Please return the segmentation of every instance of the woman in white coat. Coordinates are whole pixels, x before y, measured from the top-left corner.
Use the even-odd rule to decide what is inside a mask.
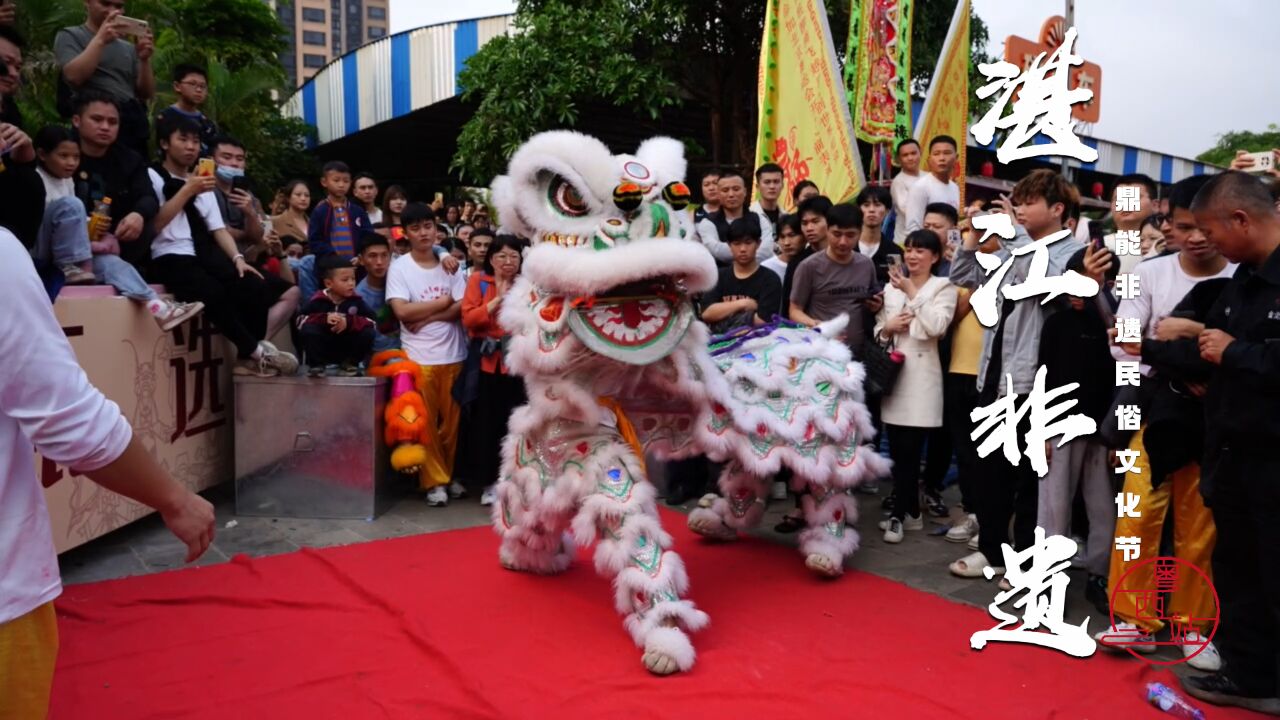
[[[878,314],[874,331],[876,340],[894,347],[906,357],[895,386],[882,400],[881,413],[893,462],[894,508],[890,519],[881,522],[885,543],[900,543],[906,530],[923,530],[918,486],[922,456],[929,430],[943,425],[943,376],[937,344],[947,331],[957,305],[957,291],[947,278],[934,276],[932,272],[943,256],[940,238],[933,231],[919,230],[906,235],[902,263],[890,265],[890,286],[886,288],[883,305]]]

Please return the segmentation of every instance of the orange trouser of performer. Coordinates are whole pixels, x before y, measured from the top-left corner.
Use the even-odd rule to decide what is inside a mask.
[[[1119,517],[1116,524],[1115,537],[1138,537],[1141,541],[1140,556],[1135,560],[1124,562],[1118,550],[1110,566],[1108,586],[1112,592],[1112,612],[1118,621],[1133,623],[1146,632],[1155,633],[1163,627],[1163,621],[1140,616],[1136,605],[1137,593],[1114,593],[1127,570],[1159,555],[1162,529],[1171,502],[1173,506],[1174,556],[1197,567],[1212,581],[1211,557],[1216,538],[1216,531],[1212,516],[1199,491],[1200,469],[1198,464],[1192,463],[1172,473],[1156,489],[1151,486],[1151,471],[1143,441],[1145,427],[1134,434],[1128,449],[1140,452],[1134,467],[1141,473],[1127,472],[1122,493],[1132,493],[1140,498],[1136,508],[1141,517]],[[1189,618],[1210,618],[1214,616],[1215,602],[1211,588],[1205,583],[1193,581],[1180,583],[1171,594],[1167,613],[1182,623],[1189,623]],[[1132,590],[1155,589],[1154,564],[1146,564],[1124,578],[1124,588]],[[1208,635],[1202,621],[1195,624],[1196,630]]]
[[[452,388],[463,367],[462,362],[444,365],[422,365],[423,378],[422,393],[427,412],[425,458],[420,475],[420,488],[425,490],[448,484],[452,481],[461,409],[452,397]]]
[[[52,678],[58,649],[57,623],[53,603],[49,602],[20,617],[0,625],[0,720],[28,720],[47,717]]]

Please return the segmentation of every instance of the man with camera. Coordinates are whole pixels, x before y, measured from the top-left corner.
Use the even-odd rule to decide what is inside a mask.
[[[120,142],[144,157],[148,155],[149,123],[145,105],[155,94],[155,82],[150,60],[156,46],[147,22],[124,16],[125,0],[85,0],[87,16],[83,25],[64,28],[58,32],[54,42],[54,48],[62,79],[77,94],[90,89],[114,98],[120,109],[121,119]]]

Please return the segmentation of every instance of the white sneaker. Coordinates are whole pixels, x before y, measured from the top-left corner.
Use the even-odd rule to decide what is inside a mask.
[[[278,370],[266,363],[265,357],[252,358],[237,359],[231,372],[235,375],[265,377],[273,377],[279,374]]]
[[[776,500],[786,500],[788,493],[787,484],[782,481],[774,481],[771,490],[771,499]]]
[[[93,273],[83,269],[75,264],[64,264],[59,267],[65,278],[65,284],[70,285],[91,285],[96,283],[96,278]]]
[[[1188,658],[1187,664],[1196,669],[1206,672],[1219,672],[1222,666],[1221,656],[1213,643],[1208,641],[1200,651],[1200,643],[1206,641],[1205,637],[1194,631],[1187,634],[1186,643],[1180,648],[1184,656]]]
[[[275,368],[280,375],[290,376],[295,374],[299,365],[297,358],[292,354],[281,351],[268,341],[259,341],[259,348],[262,362],[267,366]]]
[[[202,302],[183,303],[165,299],[158,299],[155,306],[149,306],[155,321],[162,331],[167,332],[196,317],[203,311],[204,307]]]
[[[902,521],[896,518],[891,518],[880,523],[884,531],[883,539],[885,543],[896,544],[902,542],[904,535],[904,527]]]
[[[492,506],[496,501],[496,487],[491,485],[484,490],[480,499],[480,504],[483,506]]]
[[[454,499],[459,499],[467,497],[468,494],[464,486],[457,482],[453,482],[448,487],[449,496]]]
[[[429,490],[426,496],[426,502],[428,506],[435,507],[440,507],[447,506],[449,500],[448,493],[444,486],[436,486]]]
[[[970,514],[967,515],[964,521],[949,528],[944,538],[950,542],[957,543],[966,542],[978,535],[978,525],[976,514]]]
[[[1142,630],[1132,623],[1121,622],[1095,634],[1094,639],[1098,641],[1102,648],[1114,652],[1123,652],[1126,648],[1142,654],[1154,653],[1156,649],[1154,636]]]
[[[908,513],[901,522],[901,525],[904,530],[918,531],[923,530],[924,525],[922,515],[911,516]],[[879,525],[880,529],[885,530],[889,528],[894,520],[892,519],[880,520]]]
[[[967,545],[968,548],[975,551],[979,549],[979,533],[975,532],[969,539]]]

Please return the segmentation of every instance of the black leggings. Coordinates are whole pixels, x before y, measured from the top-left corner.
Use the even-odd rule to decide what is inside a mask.
[[[926,440],[934,429],[886,424],[885,429],[888,439],[890,457],[893,462],[892,475],[894,483],[893,492],[894,502],[893,517],[902,519],[907,515],[920,516],[919,487],[921,460]]]
[[[498,481],[502,457],[502,443],[508,432],[508,424],[511,412],[528,402],[522,378],[506,374],[481,372],[478,385],[478,396],[474,403],[468,442],[470,461],[466,477],[469,491],[478,491]]]
[[[163,255],[154,259],[153,264],[157,277],[178,300],[185,302],[204,302],[204,313],[218,331],[236,345],[238,358],[249,358],[265,336],[267,319],[266,287],[262,280],[251,273],[242,278],[223,252],[217,250],[221,260],[211,252],[201,252],[198,256],[182,255]]]
[[[966,513],[976,513],[976,493],[975,486],[977,481],[979,460],[976,449],[976,443],[969,437],[975,425],[970,414],[977,404],[976,376],[949,372],[945,379],[945,421],[951,434],[951,445],[954,449],[957,467],[961,501]]]

